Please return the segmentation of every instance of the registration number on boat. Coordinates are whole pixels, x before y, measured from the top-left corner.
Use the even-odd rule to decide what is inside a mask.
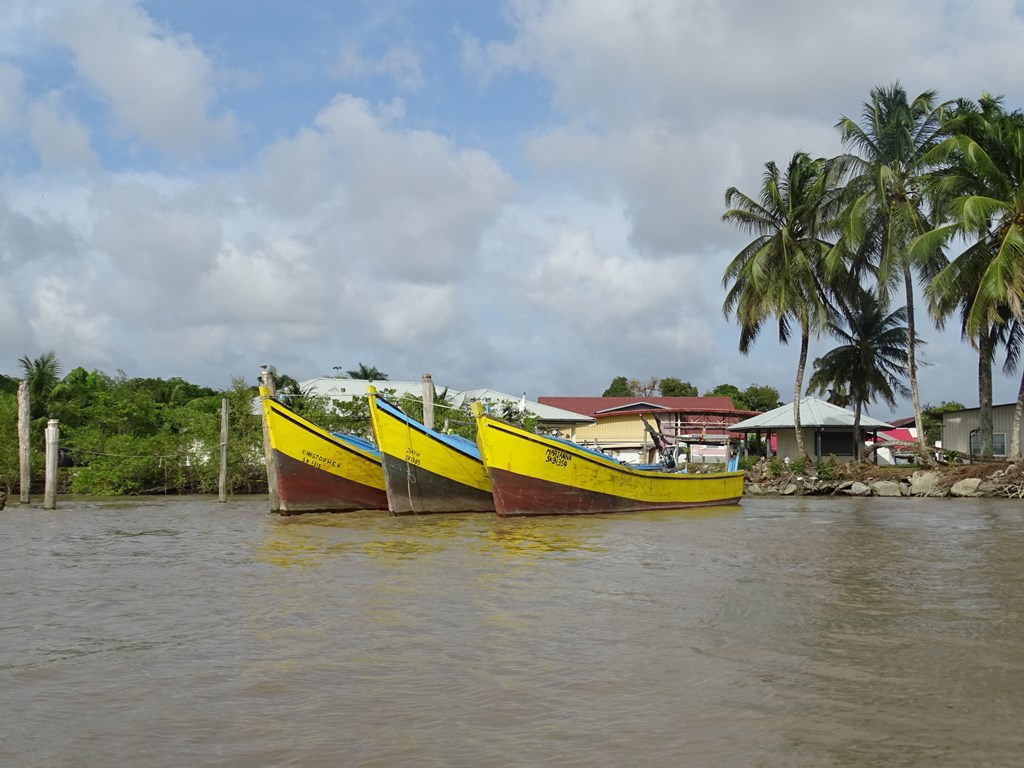
[[[553,448],[548,448],[546,451],[545,461],[560,467],[566,467],[572,457],[571,455],[563,451]]]

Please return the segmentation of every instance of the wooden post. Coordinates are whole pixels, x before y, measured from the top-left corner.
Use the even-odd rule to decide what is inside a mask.
[[[58,419],[49,419],[46,429],[45,468],[44,509],[52,510],[56,508],[58,471],[59,445],[60,432]]]
[[[423,420],[424,425],[429,429],[433,429],[434,425],[434,414],[433,410],[434,402],[434,392],[431,374],[425,372],[422,376]]]
[[[270,439],[269,427],[266,416],[267,411],[263,410],[262,424],[266,467],[268,483],[268,496],[271,512],[280,512],[280,500],[277,471]],[[267,397],[274,397],[275,389],[272,372],[267,368],[263,368],[260,378],[262,386],[268,393]]]
[[[19,383],[18,396],[18,422],[20,473],[20,503],[25,504],[30,503],[31,479],[31,470],[30,421],[30,397],[27,381],[23,380]]]
[[[223,396],[222,400],[221,423],[220,462],[219,487],[219,501],[222,503],[227,501],[227,469],[229,421],[229,399]]]

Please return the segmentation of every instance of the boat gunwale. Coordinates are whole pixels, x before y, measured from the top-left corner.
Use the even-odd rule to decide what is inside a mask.
[[[467,438],[461,438],[457,441],[453,440],[449,436],[429,428],[424,424],[406,414],[389,402],[380,393],[371,393],[375,407],[384,414],[414,430],[424,437],[438,443],[459,453],[468,459],[482,463],[482,456],[478,447],[473,452],[474,444]],[[397,454],[387,454],[402,459]],[[382,453],[386,452],[381,448]],[[466,442],[463,446],[462,441]]]
[[[289,422],[295,426],[317,437],[320,441],[329,443],[360,458],[373,464],[381,464],[380,450],[369,448],[364,448],[353,442],[346,435],[325,430],[292,411],[278,401],[268,396],[269,407],[275,415]],[[275,446],[275,450],[282,450]]]
[[[595,465],[638,478],[660,478],[686,480],[713,478],[725,478],[745,474],[742,470],[727,472],[690,473],[683,471],[674,471],[662,469],[641,469],[628,466],[609,456],[596,453],[590,449],[560,438],[532,434],[518,427],[506,423],[487,414],[483,414],[482,419],[486,425],[503,432],[511,437],[523,439],[541,446],[556,448]]]

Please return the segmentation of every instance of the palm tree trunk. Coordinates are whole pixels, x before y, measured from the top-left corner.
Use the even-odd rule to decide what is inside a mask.
[[[809,345],[809,329],[805,322],[801,329],[801,345],[797,373],[794,388],[793,411],[793,418],[797,448],[798,458],[807,459],[801,427],[800,412],[800,404]]]
[[[907,325],[909,340],[907,351],[908,375],[914,412],[916,433],[921,455],[926,457],[930,454],[924,427],[918,382],[916,355],[916,345],[917,341],[914,305],[914,295],[912,273],[908,263],[904,268],[904,274],[907,315]]]
[[[1019,387],[1017,399],[1014,411],[1009,459],[1018,460],[1022,458],[1021,441],[1021,430],[1024,413],[1024,374],[1022,374],[1021,382]]]
[[[861,461],[863,454],[863,442],[861,438],[861,432],[860,428],[862,408],[862,404],[859,398],[855,404],[855,415],[853,429],[853,434],[855,445],[855,457],[857,461]]]
[[[987,325],[979,333],[979,367],[978,371],[979,391],[979,424],[980,456],[981,460],[991,460],[993,456],[993,424],[992,401],[992,371],[993,341]]]

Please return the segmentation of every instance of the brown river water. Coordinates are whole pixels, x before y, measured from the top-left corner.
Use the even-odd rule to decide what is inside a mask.
[[[281,518],[268,514],[265,499],[61,500],[55,512],[12,504],[0,515],[0,767],[473,766],[915,767],[1024,765],[1024,502],[1007,500],[752,498],[736,508],[595,517],[500,520],[487,514],[392,518],[378,512]]]

